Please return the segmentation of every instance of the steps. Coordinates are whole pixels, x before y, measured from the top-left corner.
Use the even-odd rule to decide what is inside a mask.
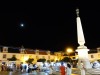
[[[94,75],[98,75],[96,74],[100,75],[100,68],[95,69],[91,68],[92,69],[86,69],[86,73],[87,73]]]
[[[100,68],[95,69],[91,68],[92,69],[86,69],[85,71],[86,75],[100,75]],[[76,68],[72,68],[72,74],[76,74],[80,75],[81,73],[80,69]]]

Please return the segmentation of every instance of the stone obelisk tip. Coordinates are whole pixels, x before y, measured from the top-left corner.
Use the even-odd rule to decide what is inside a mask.
[[[77,7],[76,12],[78,18],[79,16],[79,9]]]

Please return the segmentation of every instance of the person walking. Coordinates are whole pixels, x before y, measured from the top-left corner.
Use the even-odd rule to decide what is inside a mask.
[[[60,70],[61,75],[66,75],[66,71],[64,70],[66,70],[64,65],[62,64],[64,63],[61,63]]]

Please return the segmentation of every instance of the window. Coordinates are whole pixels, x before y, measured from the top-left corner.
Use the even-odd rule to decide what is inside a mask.
[[[93,54],[92,56],[91,54],[91,58],[94,58]]]
[[[8,47],[3,47],[3,52],[7,52],[8,51]]]
[[[6,54],[3,54],[3,58],[6,58]]]

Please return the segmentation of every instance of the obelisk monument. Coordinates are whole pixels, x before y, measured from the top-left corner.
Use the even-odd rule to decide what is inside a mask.
[[[90,61],[89,63],[88,53],[89,49],[87,49],[87,47],[83,44],[85,44],[85,40],[83,31],[80,17],[79,16],[79,9],[76,9],[77,19],[76,17],[77,23],[77,37],[79,46],[78,46],[76,51],[78,52],[78,57],[79,61],[78,59],[78,64],[80,64],[82,62],[85,68],[91,68]],[[77,65],[79,66],[81,65]]]

